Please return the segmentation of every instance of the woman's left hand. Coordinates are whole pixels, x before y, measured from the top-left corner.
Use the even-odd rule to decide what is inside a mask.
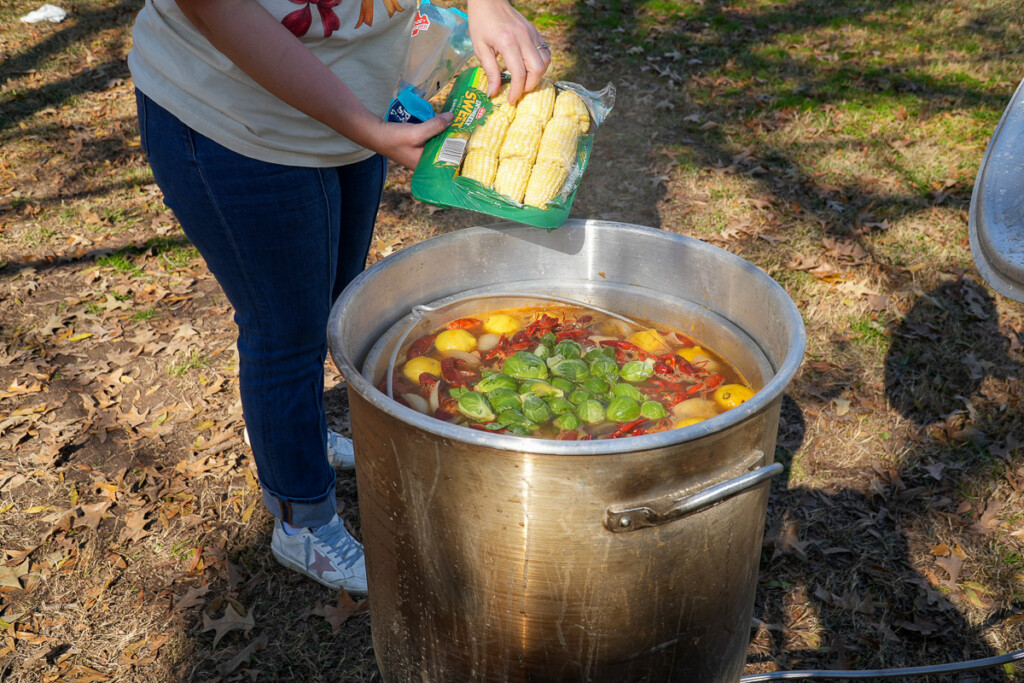
[[[475,53],[488,79],[489,96],[495,95],[500,87],[501,70],[496,59],[499,55],[511,77],[508,99],[510,103],[516,104],[523,92],[529,92],[538,86],[551,61],[550,48],[533,25],[505,0],[468,0],[469,30]]]

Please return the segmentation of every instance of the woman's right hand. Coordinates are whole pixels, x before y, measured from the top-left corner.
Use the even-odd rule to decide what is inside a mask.
[[[427,141],[445,130],[452,122],[452,113],[445,112],[421,123],[403,123],[381,122],[375,141],[371,148],[392,160],[410,169],[415,169]]]

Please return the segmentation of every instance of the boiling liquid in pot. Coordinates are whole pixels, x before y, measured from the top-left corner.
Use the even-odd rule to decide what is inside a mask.
[[[436,418],[479,429],[547,439],[597,439],[641,435],[691,425],[735,407],[751,397],[754,392],[735,367],[718,354],[676,330],[661,325],[640,329],[623,321],[592,310],[562,305],[490,311],[474,317],[457,318],[400,349],[391,382],[394,399]],[[385,391],[386,378],[378,385]]]

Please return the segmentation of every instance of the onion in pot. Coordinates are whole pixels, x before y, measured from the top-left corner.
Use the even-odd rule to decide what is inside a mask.
[[[704,398],[691,398],[679,403],[672,408],[672,413],[676,419],[681,420],[694,417],[709,418],[719,414],[715,402]]]
[[[433,415],[439,408],[439,394],[440,382],[435,382],[430,392],[429,399],[429,409]]]
[[[479,356],[473,353],[456,349],[449,349],[443,353],[447,357],[452,357],[460,360],[470,365],[475,366],[480,364],[481,360]]]
[[[490,351],[497,347],[500,340],[500,335],[490,333],[481,335],[478,339],[478,344],[477,348],[481,351]]]
[[[431,414],[427,400],[417,394],[409,393],[403,393],[402,397],[412,408],[424,414]]]

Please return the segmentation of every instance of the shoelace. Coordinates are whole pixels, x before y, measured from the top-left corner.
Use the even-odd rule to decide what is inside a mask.
[[[322,543],[335,561],[344,565],[346,569],[350,568],[362,557],[363,553],[357,542],[350,536],[342,523],[338,521],[318,528],[313,531],[314,536]]]

